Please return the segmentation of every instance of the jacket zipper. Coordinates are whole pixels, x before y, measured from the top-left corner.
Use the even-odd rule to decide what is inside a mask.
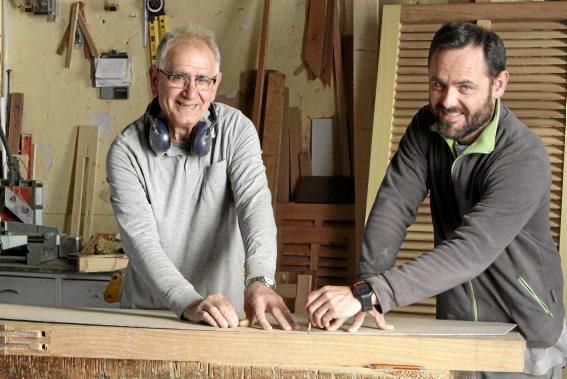
[[[475,293],[474,287],[472,279],[467,282],[469,290],[471,304],[472,312],[472,321],[478,321],[478,308]],[[455,157],[455,153],[452,152],[455,159],[451,167],[451,177],[454,187],[455,185],[455,181],[453,177],[453,172],[455,165],[459,159],[463,156],[468,154],[465,152],[460,155]],[[462,215],[459,208],[459,213]],[[454,188],[455,192],[456,194],[456,188]]]
[[[545,313],[547,315],[554,318],[553,313],[552,313],[547,305],[537,294],[531,287],[524,278],[520,276],[518,280],[522,286],[526,289],[531,297],[538,303]]]

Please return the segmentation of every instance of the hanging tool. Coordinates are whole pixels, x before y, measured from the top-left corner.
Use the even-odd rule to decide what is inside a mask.
[[[86,42],[85,46],[85,55],[89,55],[90,58],[98,58],[100,55],[86,25],[86,21],[84,15],[84,3],[80,1],[72,4],[70,14],[70,18],[68,26],[60,42],[57,50],[57,54],[62,55],[63,51],[67,48],[65,63],[65,67],[69,69],[71,62],[72,50],[74,43],[74,37],[78,29],[77,25],[83,34]]]
[[[167,32],[167,17],[165,14],[165,0],[146,0],[146,9],[148,13],[148,18],[150,49],[150,54],[151,64],[156,64],[156,58],[157,48],[161,39]]]

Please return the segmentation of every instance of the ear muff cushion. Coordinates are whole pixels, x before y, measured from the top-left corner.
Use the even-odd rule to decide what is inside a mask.
[[[201,121],[196,124],[193,129],[191,134],[193,135],[192,140],[192,154],[201,157],[205,156],[209,153],[211,146],[211,136],[210,129],[208,128],[206,123]]]
[[[149,137],[149,143],[153,150],[157,153],[164,153],[169,150],[170,146],[170,138],[168,126],[164,120],[160,118],[154,119],[150,128]]]

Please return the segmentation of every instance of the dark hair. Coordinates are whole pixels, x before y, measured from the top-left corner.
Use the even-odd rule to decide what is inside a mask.
[[[489,73],[493,78],[506,69],[506,52],[504,44],[497,34],[475,24],[469,23],[449,23],[444,25],[435,33],[429,49],[428,66],[433,55],[438,49],[455,49],[464,47],[471,44],[474,46],[482,46]]]

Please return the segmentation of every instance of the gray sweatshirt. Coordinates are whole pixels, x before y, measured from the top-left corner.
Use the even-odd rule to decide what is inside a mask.
[[[274,276],[277,249],[276,244],[276,229],[258,136],[252,123],[240,111],[219,103],[214,103],[218,119],[210,153],[202,158],[190,155],[187,149],[174,145],[165,153],[157,155],[148,143],[149,122],[147,113],[124,129],[112,144],[107,157],[107,179],[110,186],[112,205],[129,262],[121,295],[121,306],[127,308],[170,309],[180,316],[187,305],[212,293],[220,292],[229,299],[238,311],[242,311],[245,277],[265,276],[270,278]],[[210,115],[206,114],[206,122],[211,123]]]

